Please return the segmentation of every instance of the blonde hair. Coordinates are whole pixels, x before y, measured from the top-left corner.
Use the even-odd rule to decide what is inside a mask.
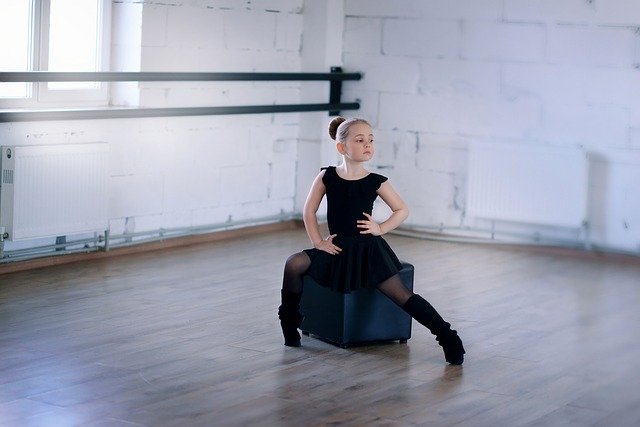
[[[353,118],[345,119],[344,117],[338,116],[331,121],[328,129],[330,137],[337,142],[345,142],[347,138],[349,130],[352,125],[361,123],[366,125],[371,126],[368,121],[362,118]]]

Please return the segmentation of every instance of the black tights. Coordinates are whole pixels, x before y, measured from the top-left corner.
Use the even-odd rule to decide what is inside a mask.
[[[284,270],[283,281],[283,285],[282,289],[293,293],[300,294],[303,290],[303,277],[311,264],[309,256],[304,252],[299,252],[289,257],[286,262]],[[393,301],[401,308],[414,293],[407,289],[402,283],[398,274],[380,283],[377,287],[380,291]]]
[[[308,255],[304,252],[300,252],[290,256],[285,263],[283,278],[283,284],[282,288],[283,290],[298,294],[302,292],[303,288],[303,276],[311,265],[311,261]]]

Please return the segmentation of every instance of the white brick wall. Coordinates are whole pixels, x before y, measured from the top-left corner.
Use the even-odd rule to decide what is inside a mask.
[[[487,97],[492,98],[498,96],[500,89],[500,64],[488,62],[457,60],[443,60],[425,59],[420,61],[418,92],[423,94],[442,95],[461,95],[469,97]]]
[[[629,130],[629,145],[634,148],[636,149],[640,149],[640,127],[631,127]]]
[[[447,20],[469,19],[474,20],[497,20],[502,14],[503,0],[485,0],[481,1],[473,0],[398,0],[394,1],[380,0],[346,0],[345,10],[346,16],[364,16],[390,18],[413,18]]]
[[[502,85],[506,97],[521,96],[531,96],[541,99],[548,105],[559,104],[564,105],[591,105],[595,104],[616,105],[631,108],[635,105],[635,101],[640,93],[640,72],[632,68],[618,68],[584,67],[571,65],[563,66],[540,64],[525,65],[515,64],[504,64],[502,75]]]
[[[160,138],[169,148],[167,158],[161,164],[168,166],[163,171],[163,204],[161,216],[150,222],[166,227],[184,223],[193,226],[240,220],[249,220],[292,211],[295,188],[296,147],[298,114],[289,114],[285,118],[278,115],[257,115],[202,117],[167,119]],[[175,4],[147,5],[143,30],[142,68],[146,70],[227,71],[299,71],[302,34],[302,1],[265,0],[257,2],[222,2],[192,1]],[[141,102],[146,106],[157,107],[180,106],[252,105],[300,102],[299,82],[256,82],[189,83],[155,82],[141,84]]]
[[[301,14],[280,14],[276,14],[276,23],[275,46],[276,50],[282,50],[292,52],[297,56],[299,54],[302,40],[301,41],[303,30],[303,20]]]
[[[164,185],[162,173],[138,173],[137,174],[120,176],[112,176],[109,183],[110,192],[109,203],[109,218],[134,217],[162,213],[163,203],[163,189]]]
[[[175,43],[169,39],[169,35],[176,32],[177,22],[174,14],[171,21],[168,21],[169,9],[162,5],[149,4],[143,7],[143,19],[141,25],[144,29],[142,36],[142,46],[147,47],[165,46],[169,43]],[[116,21],[113,23],[117,26],[122,26],[121,22]]]
[[[420,64],[415,61],[408,58],[399,58],[393,62],[387,61],[381,56],[368,54],[364,55],[355,53],[345,53],[344,57],[346,63],[350,64],[350,67],[359,70],[363,70],[364,77],[361,81],[348,82],[345,84],[351,91],[368,90],[374,90],[382,92],[407,93],[415,93],[417,89],[417,85],[420,75],[419,70]]]
[[[112,24],[111,33],[112,41],[110,65],[112,71],[123,71],[138,70],[140,66],[142,28],[142,15],[143,9],[141,4],[130,4],[114,3],[112,9]],[[113,82],[110,87],[111,101],[112,105],[134,107],[139,105],[139,94],[137,82]]]
[[[640,239],[640,221],[637,215],[632,214],[640,209],[640,195],[636,187],[640,166],[640,152],[636,150],[632,151],[617,149],[608,149],[593,153],[591,163],[592,169],[590,211],[599,214],[594,216],[593,232],[595,241],[608,242],[610,246],[623,251],[636,252],[640,249],[638,243]]]
[[[640,4],[633,0],[586,1],[582,0],[505,0],[504,11],[504,19],[515,21],[560,23],[564,22],[596,24],[637,26],[640,21]]]
[[[275,46],[276,32],[276,14],[272,13],[256,12],[248,12],[235,10],[226,14],[224,21],[224,41],[226,49],[237,50],[258,50],[273,49]]]
[[[378,127],[379,109],[381,92],[374,90],[376,89],[368,90],[361,89],[363,90],[350,89],[355,84],[351,83],[344,87],[343,88],[343,98],[347,100],[360,100],[360,109],[357,111],[345,112],[344,115],[357,115],[358,117],[362,117],[368,120],[373,127]]]
[[[116,120],[13,123],[0,125],[0,139],[9,144],[32,144],[105,141],[110,144],[109,214],[113,235],[127,231],[146,231],[254,220],[293,212],[295,195],[299,114],[182,117]],[[189,0],[177,2],[114,2],[113,40],[114,66],[116,71],[301,71],[302,0],[221,1]],[[123,84],[113,92],[113,102],[118,105],[139,105],[147,107],[241,105],[300,102],[300,82],[238,82],[216,83],[190,82],[145,82]]]
[[[343,114],[364,116],[376,127],[377,156],[370,166],[387,176],[411,206],[409,224],[463,231],[480,225],[465,217],[467,145],[473,141],[580,146],[591,154],[589,191],[591,232],[595,244],[608,249],[640,251],[640,195],[634,183],[640,179],[640,68],[640,3],[636,0],[587,1],[583,0],[395,0],[221,0],[188,0],[177,2],[114,2],[113,70],[174,71],[323,71],[336,64],[348,71],[364,71],[364,80],[344,83],[343,100],[360,99],[362,110]],[[299,212],[311,182],[322,165],[335,164],[338,157],[326,134],[327,113],[260,115],[65,122],[10,123],[0,125],[2,143],[29,144],[107,141],[111,147],[110,215],[113,232],[151,230],[265,218],[282,213]],[[187,83],[155,82],[119,85],[112,98],[115,105],[170,106],[237,105],[326,101],[327,83]],[[525,234],[546,231],[527,227]]]
[[[457,107],[458,103],[456,97],[448,95],[440,96],[423,95],[419,96],[406,94],[380,93],[380,110],[378,122],[379,127],[383,129],[398,129],[410,131],[421,131],[439,133],[457,133],[459,125],[459,118],[457,114]]]
[[[572,106],[568,105],[562,106],[558,105],[545,108],[541,125],[532,130],[532,137],[536,137],[543,141],[552,141],[559,144],[576,145],[586,145],[592,147],[623,146],[627,145],[628,135],[629,113],[628,109],[617,106]]]
[[[470,22],[465,21],[462,25],[462,40],[461,57],[468,60],[482,60],[516,62],[532,62],[543,61],[545,54],[545,47],[546,29],[543,25],[533,24],[525,24]]]
[[[367,53],[376,54],[381,54],[382,28],[382,20],[373,18],[347,17],[345,21],[345,35],[344,52],[349,53],[356,53],[363,54]]]
[[[640,143],[640,68],[640,3],[635,0],[588,1],[580,0],[505,0],[486,2],[430,0],[407,0],[392,2],[381,0],[345,0],[344,67],[365,71],[364,81],[346,85],[346,94],[362,99],[362,112],[370,116],[376,128],[379,151],[372,167],[383,167],[411,206],[412,214],[407,223],[424,227],[441,227],[462,232],[470,227],[487,227],[465,217],[466,173],[466,146],[472,141],[502,142],[583,147],[591,155],[589,188],[590,200],[589,217],[594,244],[604,248],[638,252],[640,247],[638,198],[640,191],[627,183],[640,180],[640,170],[620,161],[625,155],[636,159]],[[520,227],[523,235],[549,232],[535,227]]]
[[[456,98],[455,110],[456,120],[458,121],[460,134],[493,138],[521,138],[532,133],[541,123],[541,109],[540,102],[535,99],[526,98],[513,100],[494,98],[464,98]]]
[[[393,56],[407,56],[425,58],[458,58],[461,44],[461,36],[458,21],[446,21],[407,19],[388,19],[383,22],[383,31],[382,50],[383,54]]]
[[[552,23],[565,22],[588,23],[597,22],[598,18],[598,5],[594,2],[590,2],[583,0],[566,0],[562,1],[548,0],[505,0],[504,9],[504,18],[509,21],[524,22],[548,22]],[[631,2],[627,2],[627,7],[631,5]]]
[[[630,67],[635,63],[634,52],[634,43],[637,37],[635,28],[613,27],[594,27],[586,25],[559,25],[549,27],[547,31],[548,62],[560,64],[569,64],[583,66],[626,67]]]

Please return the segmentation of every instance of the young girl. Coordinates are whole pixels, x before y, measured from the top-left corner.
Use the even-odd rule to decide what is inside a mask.
[[[463,363],[464,348],[458,335],[427,301],[404,286],[398,275],[401,265],[396,255],[381,236],[399,226],[409,215],[408,208],[384,176],[369,172],[363,166],[373,157],[374,151],[372,128],[366,120],[358,118],[345,119],[337,116],[329,125],[329,133],[343,159],[339,166],[324,168],[314,180],[304,207],[303,218],[306,230],[314,248],[305,250],[289,257],[285,265],[282,292],[282,302],[278,311],[286,346],[301,347],[298,329],[302,321],[299,305],[303,289],[303,275],[308,274],[318,283],[339,292],[350,292],[362,287],[376,287],[420,323],[429,329],[443,348],[446,361],[458,365]],[[392,211],[391,217],[381,223],[375,222],[371,216],[374,202],[379,195]],[[316,213],[325,194],[327,198],[327,217],[330,234],[325,240],[320,234]]]

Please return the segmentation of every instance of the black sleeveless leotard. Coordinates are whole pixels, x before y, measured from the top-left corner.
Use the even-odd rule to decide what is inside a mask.
[[[326,188],[327,208],[327,218],[330,234],[338,234],[332,242],[343,250],[336,256],[314,248],[303,250],[311,258],[311,265],[306,273],[321,285],[337,291],[347,293],[365,287],[374,287],[383,281],[398,273],[401,268],[401,264],[394,252],[382,237],[369,234],[360,234],[361,229],[357,228],[357,221],[366,218],[361,212],[372,213],[373,203],[378,196],[377,191],[382,183],[388,179],[374,172],[358,180],[345,180],[337,175],[335,167],[326,167],[322,181]]]

